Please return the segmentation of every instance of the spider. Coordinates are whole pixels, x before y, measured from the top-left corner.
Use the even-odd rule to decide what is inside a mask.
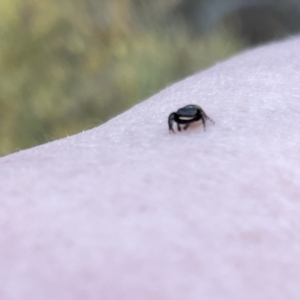
[[[203,124],[205,131],[205,123],[207,119],[214,123],[214,121],[208,117],[201,107],[197,106],[198,105],[191,104],[177,110],[177,112],[174,112],[170,114],[168,119],[169,131],[175,133],[173,129],[173,122],[176,122],[178,131],[181,131],[181,124],[184,125],[182,130],[186,130],[189,127],[191,123],[201,120]]]

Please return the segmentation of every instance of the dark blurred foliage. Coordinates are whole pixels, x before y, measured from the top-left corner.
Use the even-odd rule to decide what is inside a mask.
[[[289,36],[300,31],[300,0],[183,0],[175,9],[175,15],[182,17],[189,26],[190,30],[197,35],[202,35],[221,25],[230,30],[232,34],[235,34],[236,38],[243,40],[248,46],[252,46]]]
[[[209,66],[245,48],[247,44],[254,44],[284,35],[294,29],[287,29],[285,21],[287,12],[283,12],[274,6],[264,12],[255,6],[239,5],[234,8],[230,1],[136,0],[1,0],[0,8],[0,156],[5,154],[79,132],[98,125],[158,91],[173,82]],[[264,30],[260,30],[259,19],[263,24]]]

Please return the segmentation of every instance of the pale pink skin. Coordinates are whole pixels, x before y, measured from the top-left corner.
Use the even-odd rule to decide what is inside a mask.
[[[249,51],[170,87],[96,129],[5,157],[0,160],[0,300],[6,300],[179,300],[300,300],[300,39],[298,38]],[[199,104],[216,124],[208,122],[206,133],[200,123],[193,125],[185,132],[169,134],[167,124],[168,114],[187,104]]]

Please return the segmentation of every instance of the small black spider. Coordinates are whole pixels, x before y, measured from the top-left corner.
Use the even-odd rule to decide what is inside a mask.
[[[205,123],[207,119],[214,123],[214,121],[208,117],[201,107],[191,104],[179,109],[177,112],[174,112],[170,114],[168,119],[169,131],[175,133],[173,129],[173,122],[176,122],[178,131],[181,131],[181,127],[180,124],[184,124],[183,129],[185,130],[189,127],[191,123],[201,120],[203,124],[205,131]]]

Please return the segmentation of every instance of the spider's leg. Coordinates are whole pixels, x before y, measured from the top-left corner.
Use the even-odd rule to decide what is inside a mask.
[[[170,134],[171,132],[175,133],[174,129],[173,128],[173,124],[175,116],[175,114],[173,113],[171,113],[168,120],[169,130]]]
[[[205,117],[203,115],[201,119],[201,120],[203,124],[204,128],[204,131],[206,131]]]
[[[207,119],[213,123],[214,125],[215,123],[212,119],[207,116],[206,115],[206,119]]]
[[[177,122],[177,127],[178,131],[181,131],[181,128],[179,124]]]
[[[187,123],[183,128],[185,130],[187,130],[191,123]]]
[[[204,118],[209,120],[210,121],[214,124],[216,123],[203,112]]]

